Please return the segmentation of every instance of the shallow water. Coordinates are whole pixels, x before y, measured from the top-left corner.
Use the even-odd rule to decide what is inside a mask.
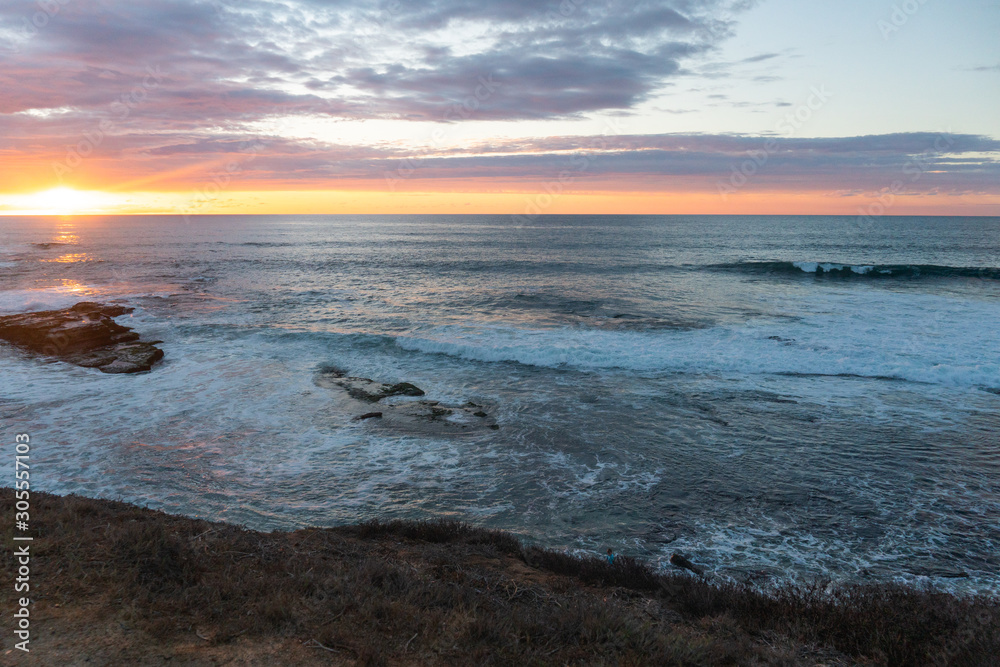
[[[136,306],[122,322],[163,343],[166,361],[149,374],[117,376],[34,358],[0,346],[0,409],[6,430],[32,433],[33,479],[40,490],[118,498],[162,509],[269,529],[354,522],[369,517],[453,517],[507,529],[546,546],[593,551],[615,550],[663,562],[676,550],[720,574],[754,581],[896,579],[968,591],[1000,591],[1000,415],[1000,218],[888,218],[860,226],[854,218],[778,217],[544,217],[527,226],[491,216],[299,217],[176,217],[0,218],[0,312],[67,306],[84,299]],[[483,403],[497,416],[502,429],[461,437],[429,437],[390,431],[338,412],[330,392],[313,382],[323,363],[384,382],[415,382],[435,401]]]

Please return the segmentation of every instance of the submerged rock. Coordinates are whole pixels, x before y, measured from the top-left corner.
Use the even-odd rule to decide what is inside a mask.
[[[384,398],[401,395],[406,396],[423,396],[425,392],[409,382],[401,382],[392,385],[378,382],[367,378],[355,377],[346,377],[343,371],[334,367],[327,367],[320,371],[330,382],[346,390],[350,396],[358,400],[370,402],[377,402]]]
[[[89,302],[81,302],[68,309],[19,314],[0,317],[0,338],[25,349],[84,367],[96,368],[106,373],[132,373],[150,370],[153,364],[163,357],[163,352],[154,346],[158,341],[142,342],[139,334],[115,322],[113,318],[132,312],[132,308],[105,305]]]
[[[675,553],[670,556],[670,563],[676,567],[688,570],[700,576],[704,576],[704,571],[699,567],[695,565],[688,559],[680,554]]]
[[[322,366],[314,383],[323,388],[340,390],[341,413],[355,413],[362,404],[379,403],[380,412],[371,412],[352,419],[356,421],[366,421],[377,416],[380,423],[379,427],[418,434],[433,435],[444,435],[480,432],[486,429],[496,430],[500,427],[479,404],[468,402],[463,405],[451,405],[429,400],[406,400],[423,396],[425,392],[411,383],[403,382],[392,384],[380,382],[367,378],[349,376],[346,371],[332,366]]]

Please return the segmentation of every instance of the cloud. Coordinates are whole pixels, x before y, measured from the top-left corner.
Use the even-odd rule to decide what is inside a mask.
[[[749,57],[742,60],[741,63],[746,63],[746,64],[759,62],[776,58],[780,57],[783,54],[775,53],[765,53],[763,54],[759,54],[755,56]]]
[[[131,133],[106,137],[87,160],[113,182],[144,178],[159,188],[188,189],[206,180],[229,164],[239,164],[237,189],[286,187],[290,189],[356,188],[441,189],[464,183],[469,187],[505,185],[530,190],[569,176],[564,189],[625,189],[650,192],[681,188],[713,192],[748,163],[753,175],[741,189],[747,191],[800,190],[877,191],[899,181],[915,192],[974,192],[1000,194],[1000,140],[969,134],[908,133],[834,138],[761,137],[723,134],[674,134],[552,137],[498,141],[421,150],[392,145],[340,145],[261,134],[257,136],[225,132],[156,134]],[[35,144],[22,150],[23,156],[67,163],[58,127],[47,137],[39,128],[68,121],[20,115],[14,130],[35,137]],[[19,148],[0,144],[0,151],[16,165]]]
[[[613,183],[641,190],[654,190],[682,182],[712,190],[749,160],[755,162],[754,177],[747,185],[747,189],[857,189],[878,190],[898,180],[918,191],[953,190],[1000,193],[1000,141],[976,135],[920,133],[897,134],[835,138],[767,138],[732,135],[627,135],[611,137],[558,137],[454,150],[453,155],[420,160],[418,171],[423,178],[459,178],[463,174],[503,181],[551,180],[568,171],[581,187]],[[413,167],[413,160],[383,159],[383,167],[398,164]]]
[[[710,51],[733,30],[736,15],[745,5],[731,0],[624,0],[607,3],[570,0],[549,4],[518,0],[500,3],[471,3],[464,0],[433,0],[422,3],[383,2],[365,6],[344,1],[292,0],[285,2],[254,0],[245,3],[76,0],[50,4],[55,9],[39,27],[30,23],[40,6],[27,0],[10,0],[0,5],[0,20],[16,27],[0,35],[8,48],[0,48],[0,85],[5,91],[0,113],[68,106],[85,110],[108,103],[149,65],[169,73],[159,95],[157,118],[162,120],[228,122],[267,115],[280,105],[295,113],[316,113],[358,118],[463,120],[472,114],[446,116],[449,108],[459,105],[475,106],[476,120],[569,117],[593,111],[630,108],[654,95],[688,58]],[[480,81],[491,78],[500,85],[484,96]]]
[[[766,138],[731,135],[657,134],[607,137],[573,136],[501,141],[425,152],[388,145],[340,145],[282,137],[276,129],[252,136],[245,129],[263,119],[329,117],[354,121],[373,119],[451,123],[466,121],[574,118],[597,112],[626,112],[657,96],[732,33],[739,15],[754,3],[731,0],[565,0],[474,3],[467,0],[379,1],[363,5],[342,0],[153,1],[75,0],[44,5],[59,9],[36,19],[41,6],[33,0],[6,0],[0,10],[0,88],[0,184],[20,180],[49,178],[77,152],[88,156],[71,178],[126,182],[139,179],[156,187],[189,187],[227,163],[241,162],[238,180],[248,188],[290,184],[297,187],[384,186],[387,179],[403,179],[402,187],[492,179],[530,189],[569,171],[576,185],[654,190],[683,185],[708,190],[765,145]],[[846,191],[882,188],[901,176],[915,157],[922,158],[918,187],[931,191],[998,191],[997,141],[973,135],[948,135],[948,151],[933,150],[940,134],[905,134],[817,139],[777,137],[747,189],[824,187]],[[739,67],[768,82],[774,76],[754,70],[769,67],[780,53],[761,53],[737,62],[716,62],[701,66],[702,77],[723,76]]]

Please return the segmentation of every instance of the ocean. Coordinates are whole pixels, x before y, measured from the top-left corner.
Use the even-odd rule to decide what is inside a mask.
[[[118,499],[171,512],[270,530],[352,523],[372,518],[458,519],[514,532],[529,542],[582,554],[614,550],[666,566],[671,553],[681,552],[716,576],[754,583],[888,581],[997,594],[1000,585],[1000,218],[728,216],[541,216],[456,216],[309,216],[0,218],[0,314],[64,307],[87,300],[135,307],[118,321],[161,343],[166,358],[150,373],[117,376],[36,357],[0,344],[0,409],[6,434],[31,433],[32,489]],[[378,382],[415,384],[441,403],[483,405],[500,428],[435,434],[355,417],[318,377],[331,366]]]

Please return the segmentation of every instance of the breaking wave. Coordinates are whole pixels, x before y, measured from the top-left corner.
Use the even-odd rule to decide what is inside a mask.
[[[825,277],[851,279],[910,279],[933,278],[939,279],[956,278],[992,280],[1000,280],[1000,268],[986,267],[959,267],[925,264],[852,264],[829,262],[801,261],[773,261],[769,262],[743,262],[713,265],[709,268],[720,270],[728,270],[754,274],[798,276],[812,275]]]

